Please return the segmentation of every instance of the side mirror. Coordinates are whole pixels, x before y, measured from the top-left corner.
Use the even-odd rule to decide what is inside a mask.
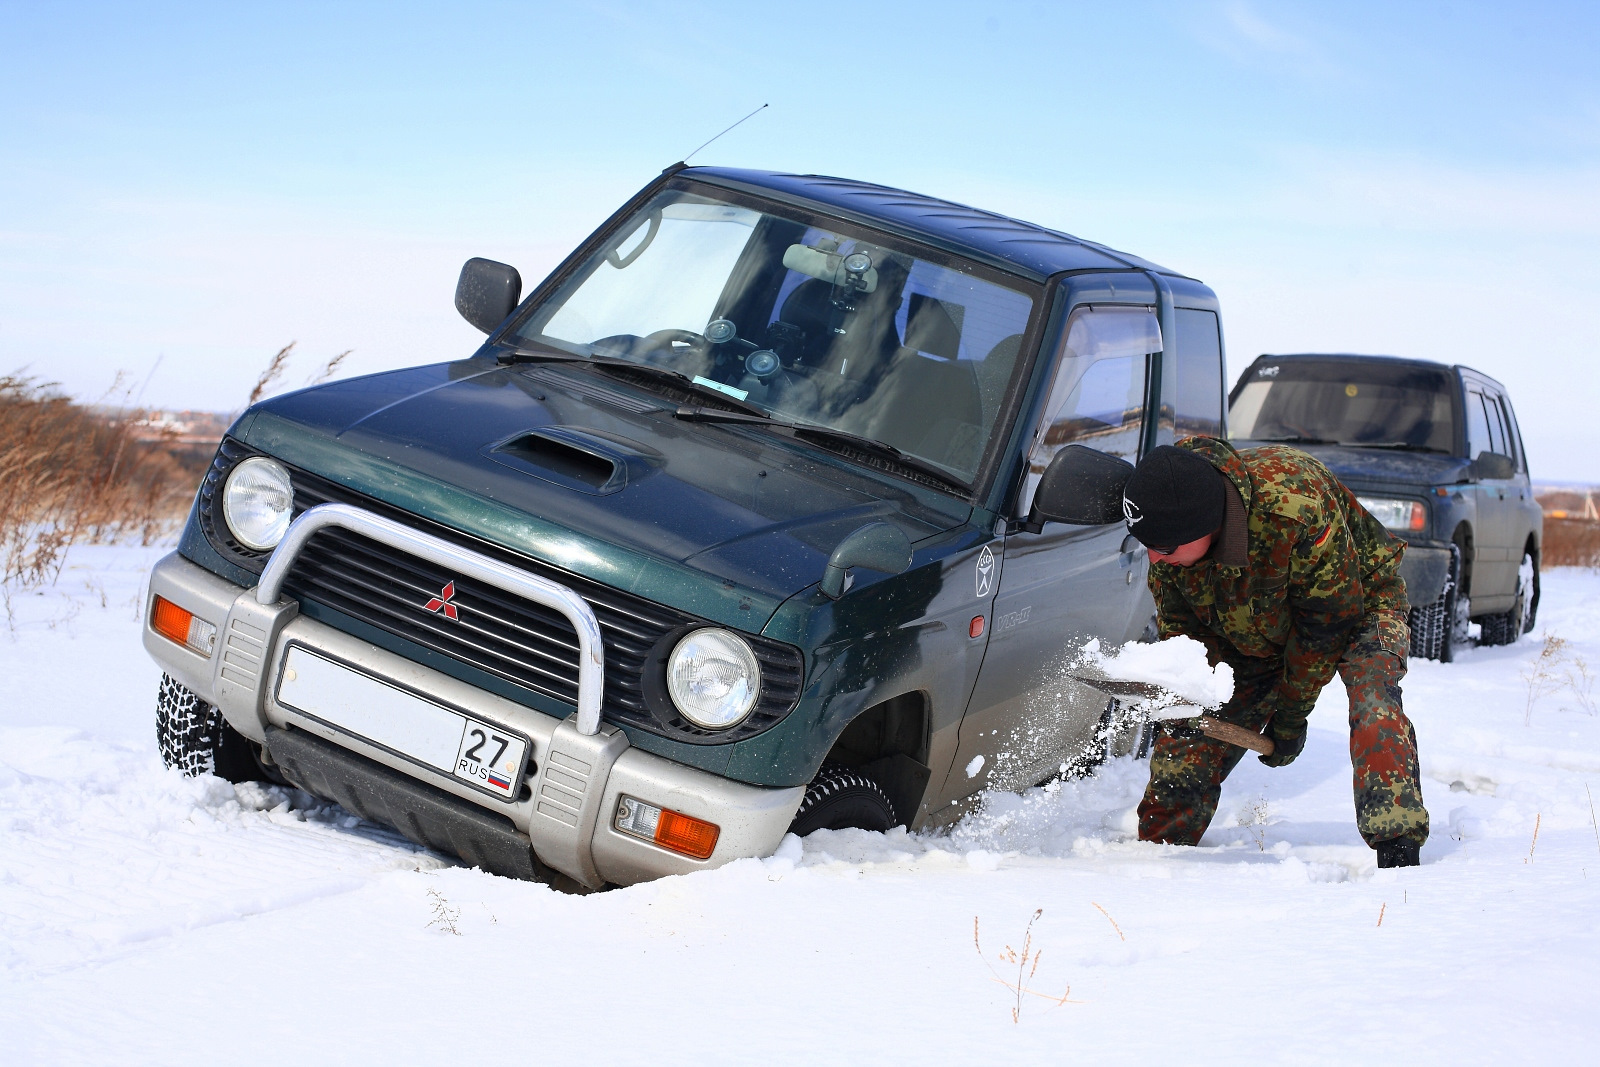
[[[507,318],[520,299],[521,281],[518,271],[509,265],[481,258],[472,258],[465,263],[460,274],[455,296],[455,307],[470,324],[485,333],[491,332]]]
[[[1134,470],[1133,466],[1120,458],[1074,443],[1058,451],[1045,471],[1037,488],[1030,513],[1028,526],[1037,530],[1046,520],[1076,525],[1105,525],[1123,520],[1122,500],[1125,487]]]
[[[1510,457],[1500,454],[1486,451],[1480,453],[1473,463],[1473,475],[1477,478],[1494,480],[1514,478],[1516,472],[1515,461]]]
[[[873,522],[859,528],[844,538],[831,553],[821,584],[821,591],[831,599],[838,599],[845,590],[847,572],[851,567],[862,566],[892,574],[902,573],[909,568],[912,558],[912,548],[907,535],[897,526],[884,522]]]

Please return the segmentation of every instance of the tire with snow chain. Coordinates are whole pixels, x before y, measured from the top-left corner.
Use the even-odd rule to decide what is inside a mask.
[[[788,831],[802,837],[816,830],[856,828],[875,831],[884,831],[900,824],[890,800],[877,782],[851,769],[831,764],[823,767],[807,787],[805,796]]]
[[[1410,636],[1409,657],[1413,658],[1452,662],[1456,643],[1457,587],[1460,553],[1453,544],[1444,588],[1437,600],[1431,604],[1411,608],[1408,617]]]
[[[265,776],[257,762],[250,742],[227,724],[218,708],[204,701],[194,692],[163,672],[157,701],[156,728],[158,745],[164,764],[190,777],[211,773],[232,782],[263,780]]]

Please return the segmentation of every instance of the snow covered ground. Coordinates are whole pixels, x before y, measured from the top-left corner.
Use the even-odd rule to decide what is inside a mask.
[[[481,874],[288,791],[182,778],[160,766],[151,726],[158,674],[137,642],[141,582],[158,549],[75,549],[57,588],[13,597],[0,634],[0,1056],[5,1063],[571,1062],[686,1063],[1188,1061],[1593,1062],[1600,1047],[1600,837],[1587,791],[1600,792],[1600,718],[1577,686],[1529,688],[1546,633],[1567,640],[1555,666],[1570,676],[1582,657],[1600,674],[1600,575],[1568,569],[1547,574],[1539,631],[1512,648],[1468,650],[1456,664],[1414,663],[1404,691],[1418,729],[1433,834],[1418,870],[1378,872],[1354,830],[1342,689],[1336,679],[1318,706],[1305,755],[1278,772],[1247,758],[1228,784],[1217,820],[1201,848],[1154,847],[1132,839],[1144,765],[1117,760],[1092,779],[991,798],[985,810],[946,836],[841,832],[787,840],[774,858],[583,898]],[[1022,1004],[1010,989],[1031,915],[1032,928]]]

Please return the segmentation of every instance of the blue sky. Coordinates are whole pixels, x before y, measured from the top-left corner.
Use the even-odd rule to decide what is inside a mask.
[[[1600,401],[1600,5],[1423,3],[862,3],[849,4],[0,4],[0,373],[25,365],[81,397],[100,395],[120,369],[143,381],[149,404],[236,408],[273,350],[297,339],[296,382],[344,348],[354,373],[465,355],[479,336],[452,311],[453,282],[463,259],[478,254],[513,262],[531,283],[650,176],[754,106],[772,105],[695,161],[841,174],[976,203],[1120,247],[1206,280],[1221,296],[1231,373],[1262,351],[1386,351],[1472,365],[1507,382],[1519,409],[1537,477],[1600,478],[1588,420]]]

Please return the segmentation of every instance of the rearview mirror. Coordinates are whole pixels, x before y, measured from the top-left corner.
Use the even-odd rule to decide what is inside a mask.
[[[1123,520],[1122,499],[1125,486],[1135,467],[1120,458],[1074,443],[1059,450],[1046,469],[1036,490],[1029,518],[1029,527],[1038,529],[1046,520],[1076,525],[1105,525]]]
[[[1473,464],[1473,473],[1476,478],[1495,480],[1512,478],[1516,473],[1515,462],[1512,458],[1501,454],[1486,451],[1480,453]]]
[[[484,333],[490,333],[508,317],[520,299],[521,281],[518,271],[509,265],[481,258],[472,258],[465,263],[460,274],[455,296],[455,305],[460,314],[471,324]]]

